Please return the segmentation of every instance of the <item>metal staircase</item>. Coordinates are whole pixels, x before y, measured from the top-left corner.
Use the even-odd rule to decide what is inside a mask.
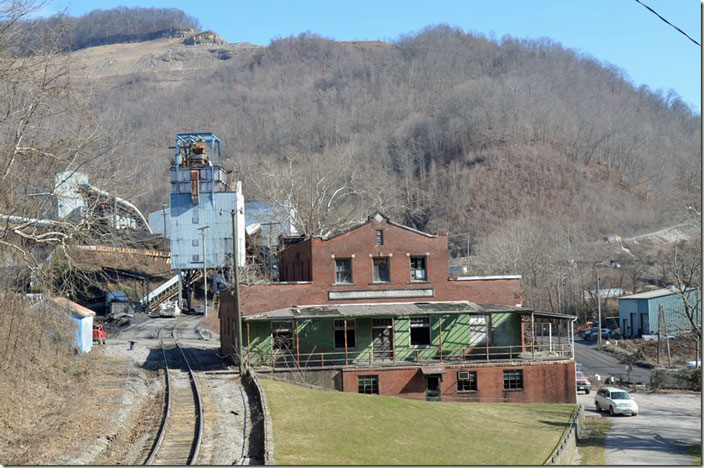
[[[179,275],[175,275],[160,285],[146,296],[141,299],[140,303],[144,311],[148,313],[153,311],[162,303],[173,298],[178,295],[179,285],[178,287]],[[202,279],[202,271],[195,270],[192,275],[188,275],[189,279],[186,284],[186,285],[194,283],[200,279]]]

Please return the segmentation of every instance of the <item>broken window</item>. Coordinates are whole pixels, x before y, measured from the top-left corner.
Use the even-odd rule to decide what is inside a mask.
[[[376,244],[379,245],[383,245],[384,241],[383,230],[376,230]]]
[[[355,320],[334,320],[334,348],[355,348],[356,345],[355,340]],[[347,346],[345,346],[345,322],[347,322],[346,326],[347,336]]]
[[[352,283],[352,264],[350,258],[344,258],[342,259],[335,259],[335,283]]]
[[[516,390],[523,389],[523,369],[515,369],[513,370],[504,370],[503,373],[504,390]]]
[[[368,375],[364,376],[358,376],[358,393],[367,394],[379,394],[378,375]]]
[[[411,281],[427,281],[426,263],[426,257],[410,257],[410,273]]]
[[[431,345],[430,321],[430,317],[410,317],[410,337],[411,345]]]
[[[389,267],[389,257],[383,257],[381,258],[373,258],[373,282],[390,282]]]
[[[473,371],[457,371],[457,392],[477,392],[477,373]]]
[[[293,336],[294,330],[292,321],[272,321],[272,351],[290,352],[293,347]]]

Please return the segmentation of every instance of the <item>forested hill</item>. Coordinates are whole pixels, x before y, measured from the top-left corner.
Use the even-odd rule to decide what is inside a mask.
[[[291,199],[297,211],[301,231],[322,235],[379,209],[401,221],[423,230],[466,234],[450,240],[463,251],[469,238],[471,248],[509,222],[530,225],[546,231],[563,229],[592,240],[610,232],[628,233],[666,225],[676,217],[679,206],[699,204],[701,165],[700,143],[701,119],[675,95],[632,86],[620,70],[547,40],[488,39],[440,25],[389,43],[337,42],[309,34],[275,40],[268,46],[233,55],[231,45],[208,49],[213,59],[194,71],[179,72],[171,65],[176,59],[180,70],[187,70],[195,49],[170,47],[147,71],[137,70],[95,90],[97,108],[113,114],[118,109],[134,148],[159,147],[148,154],[138,150],[124,156],[150,174],[149,192],[140,200],[148,210],[160,207],[168,190],[167,159],[175,132],[212,130],[224,140],[223,149],[243,178],[247,198]]]
[[[109,10],[95,10],[78,18],[61,14],[46,18],[38,18],[30,20],[21,20],[16,23],[21,29],[19,49],[21,53],[32,54],[44,50],[48,37],[52,40],[57,50],[68,51],[109,44],[144,41],[169,37],[181,37],[195,33],[200,29],[200,21],[177,9],[128,7],[120,7]]]

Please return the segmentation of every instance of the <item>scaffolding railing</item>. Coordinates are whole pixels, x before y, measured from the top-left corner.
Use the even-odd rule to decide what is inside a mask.
[[[255,367],[288,368],[329,367],[362,366],[371,367],[393,365],[426,365],[491,362],[496,361],[542,361],[571,359],[572,351],[570,344],[544,344],[492,346],[458,347],[423,346],[409,348],[385,350],[347,350],[328,352],[302,352],[293,347],[264,352],[246,349],[245,354],[246,364]]]

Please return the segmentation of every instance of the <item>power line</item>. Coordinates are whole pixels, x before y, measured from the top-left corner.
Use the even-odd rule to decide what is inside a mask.
[[[701,44],[695,40],[686,33],[663,17],[650,7],[639,0],[634,0],[638,3],[645,7],[663,21],[678,31],[685,36],[691,41],[697,45],[701,47]]]

